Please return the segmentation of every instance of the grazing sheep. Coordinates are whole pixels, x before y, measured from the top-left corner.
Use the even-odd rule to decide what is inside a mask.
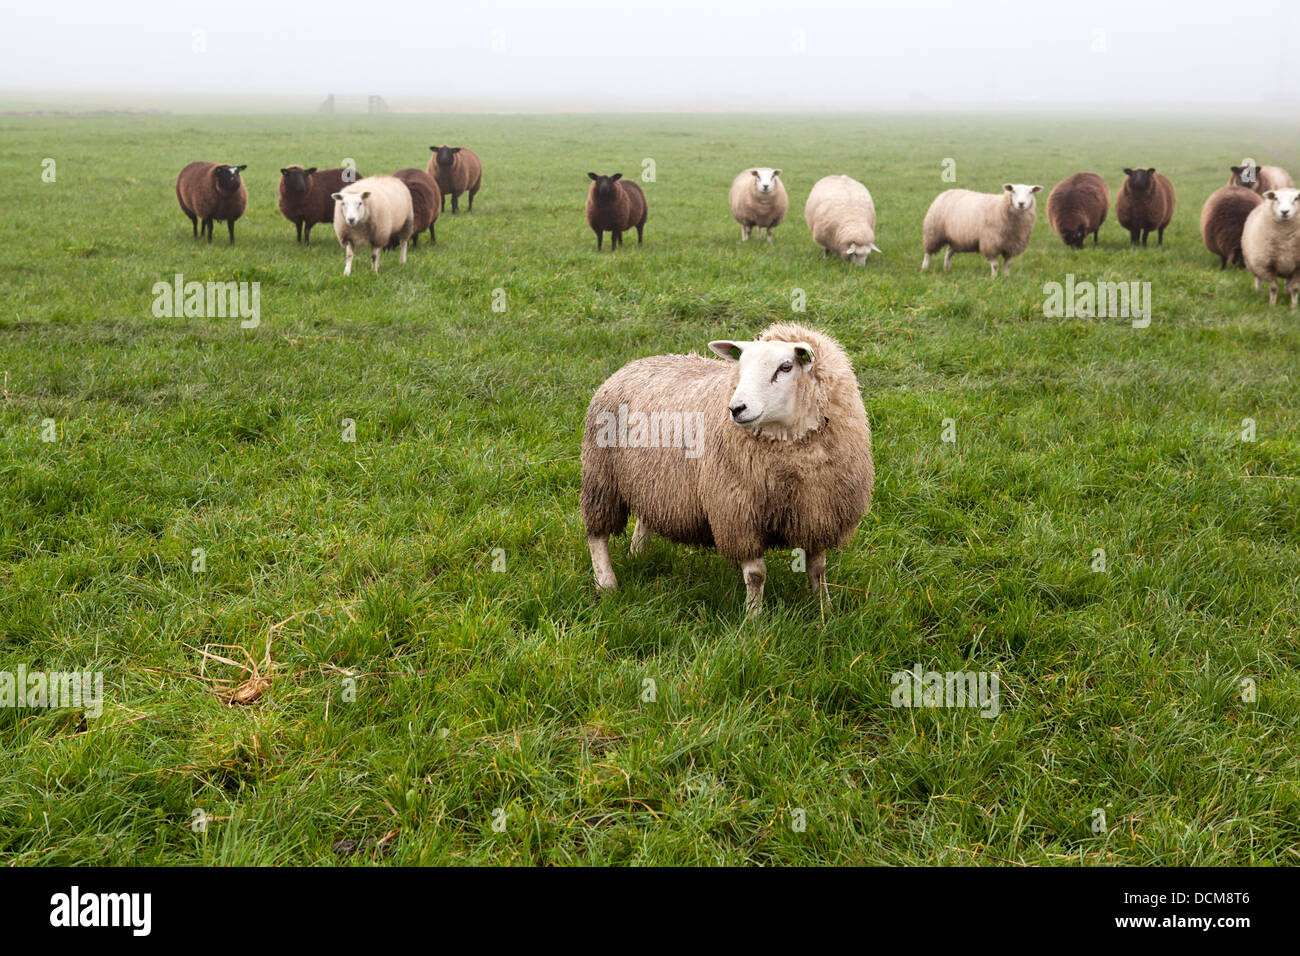
[[[335,194],[334,227],[339,241],[346,251],[344,275],[350,275],[356,243],[364,243],[371,247],[372,268],[378,274],[380,253],[395,237],[400,247],[400,263],[406,263],[407,246],[413,227],[413,208],[411,194],[404,182],[392,176],[371,176],[352,184]]]
[[[244,214],[247,203],[247,191],[240,175],[247,165],[218,164],[196,161],[188,164],[181,170],[176,183],[176,194],[180,207],[192,223],[195,238],[199,236],[201,226],[209,244],[212,240],[214,220],[228,222],[230,244],[234,242],[234,222]]]
[[[622,232],[635,227],[638,234],[638,245],[642,245],[643,231],[648,212],[645,196],[638,184],[621,179],[621,173],[610,175],[599,175],[591,171],[587,174],[592,181],[586,203],[586,219],[597,236],[597,250],[601,249],[604,230],[611,232],[611,251],[622,245]]]
[[[630,513],[637,517],[630,551],[640,553],[652,532],[679,543],[714,546],[723,558],[741,564],[750,612],[760,609],[766,574],[763,553],[773,547],[802,549],[810,584],[822,598],[827,594],[824,575],[827,549],[846,545],[870,503],[874,478],[869,424],[851,364],[837,342],[820,332],[785,323],[770,326],[757,341],[713,341],[708,347],[727,361],[721,362],[696,355],[661,355],[630,362],[606,380],[594,395],[587,413],[582,449],[581,508],[598,590],[618,587],[609,554],[609,536],[623,532]]]
[[[1241,243],[1245,221],[1252,211],[1263,202],[1262,198],[1251,189],[1237,185],[1228,185],[1217,190],[1208,198],[1203,207],[1200,219],[1200,233],[1207,249],[1220,258],[1222,270],[1229,261],[1240,267],[1244,265]]]
[[[783,219],[788,209],[788,196],[781,178],[781,170],[763,167],[745,169],[736,176],[730,189],[729,200],[732,215],[742,227],[742,241],[749,240],[753,228],[765,229],[767,241],[772,243],[772,231]]]
[[[436,181],[426,172],[417,168],[406,168],[396,172],[394,176],[406,185],[411,195],[413,210],[413,230],[411,241],[412,248],[417,246],[419,235],[426,227],[429,231],[430,244],[436,244],[435,225],[440,212],[441,192]],[[396,237],[390,241],[389,248],[393,248],[396,243]]]
[[[1265,191],[1294,188],[1294,183],[1291,176],[1284,168],[1277,166],[1264,166],[1243,165],[1230,167],[1231,174],[1228,184],[1242,186],[1262,195]]]
[[[962,189],[945,190],[933,201],[923,221],[924,256],[921,269],[928,269],[932,255],[947,245],[943,269],[948,270],[955,252],[977,252],[989,262],[992,276],[999,275],[998,257],[1002,256],[1002,274],[1009,275],[1009,261],[1027,250],[1036,216],[1036,193],[1041,191],[1042,185],[1003,184],[1002,193],[988,194]]]
[[[1104,180],[1100,175],[1090,172],[1081,172],[1069,176],[1056,185],[1048,196],[1047,213],[1049,223],[1067,246],[1082,248],[1087,234],[1093,233],[1095,246],[1099,240],[1099,229],[1106,219],[1109,206],[1109,192]]]
[[[1175,205],[1175,192],[1169,179],[1156,172],[1154,168],[1124,168],[1126,178],[1117,195],[1115,207],[1117,220],[1122,227],[1130,232],[1131,245],[1136,246],[1140,237],[1145,248],[1150,231],[1157,231],[1158,244],[1162,245],[1164,231],[1171,221]]]
[[[872,251],[881,252],[874,242],[876,216],[872,197],[864,185],[846,175],[831,175],[821,179],[813,186],[805,206],[805,220],[817,244],[823,248],[823,259],[833,252],[842,259],[863,267]]]
[[[354,169],[336,168],[319,170],[315,167],[305,168],[298,165],[291,165],[280,170],[282,177],[279,183],[279,211],[296,226],[297,240],[309,244],[309,234],[313,225],[332,222],[335,204],[331,194],[363,177]]]
[[[460,195],[468,191],[468,211],[472,212],[474,196],[480,190],[482,182],[482,166],[480,158],[470,148],[442,146],[429,147],[434,154],[428,162],[427,171],[436,181],[441,192],[440,211],[445,211],[446,196],[451,195],[453,215],[458,212]]]
[[[1241,247],[1246,268],[1255,276],[1254,287],[1258,292],[1261,278],[1268,286],[1271,305],[1275,305],[1284,280],[1291,297],[1291,308],[1296,310],[1300,295],[1300,189],[1268,190],[1263,196],[1263,202],[1251,212],[1245,223],[1241,239]]]

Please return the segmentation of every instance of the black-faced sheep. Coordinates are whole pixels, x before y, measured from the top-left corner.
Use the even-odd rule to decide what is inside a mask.
[[[960,252],[977,252],[989,262],[992,276],[998,276],[998,258],[1002,256],[1002,274],[1009,274],[1009,260],[1023,253],[1028,246],[1036,216],[1036,194],[1042,190],[1041,185],[1003,184],[1002,193],[986,194],[963,189],[952,189],[942,192],[931,204],[923,222],[924,259],[920,268],[927,269],[933,254],[947,245],[944,264],[945,272],[949,269],[954,254]]]
[[[346,253],[344,276],[350,274],[356,244],[365,244],[371,247],[372,268],[378,274],[380,253],[395,237],[401,249],[399,262],[406,263],[407,243],[413,228],[413,209],[410,191],[402,181],[390,176],[372,176],[352,184],[335,194],[334,228],[339,241]]]
[[[354,169],[335,168],[319,170],[315,167],[305,168],[298,165],[290,165],[280,170],[282,178],[279,183],[279,210],[296,228],[296,240],[309,244],[309,235],[313,224],[332,223],[335,203],[331,195],[363,177]]]
[[[234,242],[234,222],[244,214],[247,203],[247,191],[240,174],[247,166],[196,161],[188,164],[181,170],[176,183],[176,194],[180,207],[192,223],[195,238],[199,236],[201,227],[209,243],[212,243],[213,221],[227,221],[230,244]]]
[[[604,231],[609,231],[611,235],[611,251],[622,244],[622,232],[635,227],[638,234],[638,245],[642,245],[643,231],[648,212],[645,196],[639,185],[622,179],[620,173],[603,176],[589,171],[588,176],[592,181],[586,203],[586,219],[597,236],[597,250],[601,250]]]
[[[823,177],[813,186],[805,205],[805,220],[815,242],[823,248],[823,259],[833,253],[846,261],[863,267],[872,251],[881,252],[874,242],[875,235],[876,213],[871,195],[865,185],[843,174]]]
[[[1095,246],[1098,241],[1100,225],[1104,223],[1109,207],[1109,192],[1104,180],[1100,175],[1090,172],[1081,172],[1072,175],[1058,183],[1049,194],[1047,205],[1048,222],[1068,247],[1082,248],[1087,234],[1093,233]]]
[[[748,241],[753,229],[766,229],[767,242],[772,242],[772,230],[781,223],[788,209],[788,196],[781,178],[781,170],[763,167],[745,169],[735,177],[729,192],[729,203],[732,215],[742,228],[742,241]]]
[[[427,227],[431,244],[436,244],[435,225],[440,212],[441,192],[435,180],[426,171],[415,168],[406,168],[396,172],[394,176],[406,185],[411,195],[413,210],[413,230],[410,244],[414,247],[418,245],[419,234]]]
[[[1238,185],[1250,189],[1260,195],[1270,190],[1294,188],[1293,180],[1287,170],[1278,166],[1262,166],[1243,165],[1230,167],[1231,173],[1228,185]]]
[[[468,147],[430,146],[434,154],[428,162],[427,171],[436,181],[441,192],[441,210],[445,211],[446,196],[451,196],[453,214],[458,212],[459,195],[468,191],[468,211],[472,212],[473,201],[482,184],[482,166],[480,158]]]
[[[1200,231],[1204,244],[1209,251],[1220,258],[1221,269],[1225,268],[1229,261],[1240,267],[1245,265],[1241,245],[1243,230],[1246,220],[1253,210],[1263,202],[1260,196],[1252,190],[1240,185],[1228,185],[1217,190],[1205,201],[1200,218]]]
[[[1241,245],[1245,266],[1255,276],[1254,287],[1258,292],[1261,280],[1268,285],[1271,306],[1275,304],[1284,282],[1291,297],[1291,308],[1296,310],[1300,297],[1300,191],[1294,189],[1268,190],[1262,197],[1263,202],[1250,213],[1243,229]]]
[[[1145,248],[1150,231],[1157,231],[1158,244],[1162,245],[1164,231],[1172,219],[1175,205],[1175,193],[1171,181],[1153,168],[1124,168],[1126,177],[1117,195],[1116,204],[1116,217],[1121,227],[1129,231],[1132,245],[1137,246],[1140,237],[1141,243]]]

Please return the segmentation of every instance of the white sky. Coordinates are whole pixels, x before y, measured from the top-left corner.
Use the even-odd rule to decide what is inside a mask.
[[[391,102],[407,98],[464,108],[506,103],[626,108],[857,109],[893,105],[935,106],[1045,104],[1230,106],[1291,105],[1278,119],[1293,125],[1300,96],[1300,65],[1282,59],[1296,7],[1278,0],[1254,0],[1242,8],[1219,0],[1094,0],[1085,4],[1047,0],[927,0],[890,2],[607,0],[417,2],[193,0],[19,0],[8,7],[0,37],[0,90],[23,93],[77,91],[302,96],[381,94]],[[1300,44],[1291,44],[1290,59],[1300,58]]]

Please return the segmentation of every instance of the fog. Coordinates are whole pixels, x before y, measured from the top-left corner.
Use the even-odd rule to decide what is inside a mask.
[[[1300,99],[1300,69],[1283,59],[1285,30],[1267,28],[1293,19],[1279,0],[1259,0],[1242,15],[1221,2],[1144,3],[1107,0],[1091,4],[928,0],[914,3],[778,2],[558,2],[366,3],[310,0],[283,5],[242,0],[107,3],[64,0],[11,6],[0,42],[0,89],[13,98],[55,92],[172,97],[189,93],[221,98],[298,97],[310,104],[332,93],[346,99],[379,94],[392,109],[616,109],[837,110],[1046,106],[1160,108],[1276,107],[1289,124]]]

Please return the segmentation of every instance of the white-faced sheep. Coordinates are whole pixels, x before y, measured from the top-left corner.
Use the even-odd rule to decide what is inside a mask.
[[[675,542],[714,546],[722,557],[741,566],[751,613],[761,606],[765,577],[764,551],[773,547],[803,549],[810,585],[824,598],[826,550],[846,544],[869,506],[874,479],[869,423],[851,364],[840,346],[826,334],[792,324],[770,326],[757,341],[714,341],[708,345],[724,362],[695,355],[662,355],[630,362],[605,381],[592,398],[587,414],[582,449],[581,506],[597,588],[610,591],[618,586],[609,555],[609,538],[624,531],[630,513],[637,518],[630,551],[641,552],[652,532]]]
[[[1268,286],[1271,305],[1275,305],[1284,280],[1291,299],[1291,308],[1296,310],[1300,295],[1300,189],[1268,190],[1262,197],[1264,201],[1247,216],[1241,239],[1241,246],[1246,268],[1255,276],[1254,287],[1258,292],[1262,279]]]
[[[1294,188],[1294,183],[1291,176],[1287,170],[1278,166],[1256,166],[1249,164],[1230,167],[1231,173],[1228,185],[1238,185],[1252,190],[1261,196],[1265,191]]]
[[[729,192],[729,202],[732,215],[742,227],[742,241],[748,241],[753,229],[766,229],[767,242],[772,242],[772,230],[781,223],[788,209],[788,196],[781,178],[781,170],[764,167],[755,167],[744,170],[735,177]]]
[[[643,232],[648,214],[646,198],[639,185],[622,179],[620,173],[602,176],[589,171],[588,176],[592,181],[587,198],[585,210],[588,223],[597,236],[597,250],[601,249],[604,231],[609,231],[611,235],[611,252],[623,243],[622,232],[635,228],[638,234],[638,245],[642,244]]]
[[[1172,219],[1175,205],[1175,192],[1170,180],[1153,168],[1124,168],[1125,178],[1116,197],[1116,218],[1121,227],[1129,231],[1132,246],[1137,246],[1139,237],[1145,248],[1150,231],[1157,231],[1159,245],[1163,244],[1163,233]]]
[[[812,189],[805,206],[805,220],[817,244],[823,248],[823,259],[833,253],[846,261],[863,266],[872,251],[881,252],[875,244],[876,213],[871,195],[863,184],[846,175],[831,175],[820,179]]]
[[[1001,193],[988,194],[962,189],[945,190],[933,201],[923,221],[924,256],[921,269],[927,269],[933,254],[947,245],[943,269],[948,270],[955,252],[977,252],[989,262],[992,276],[998,276],[998,260],[1001,255],[1003,276],[1009,274],[1009,261],[1027,250],[1036,216],[1036,194],[1042,190],[1041,185],[1003,184]]]
[[[434,154],[428,162],[427,171],[436,181],[441,192],[440,211],[445,211],[446,196],[451,196],[453,214],[458,212],[460,195],[468,191],[468,211],[472,212],[473,201],[482,184],[482,164],[480,158],[471,149],[462,147],[451,147],[444,145],[429,147]]]
[[[413,208],[410,191],[402,181],[390,176],[371,176],[352,184],[335,194],[334,227],[339,241],[346,251],[344,275],[350,275],[356,244],[365,244],[371,247],[372,269],[378,273],[380,253],[394,237],[400,246],[400,262],[405,264],[408,241],[413,229]]]
[[[313,225],[332,222],[334,209],[333,193],[363,177],[353,168],[337,168],[320,170],[315,167],[305,168],[299,165],[291,165],[280,170],[282,175],[279,185],[279,210],[296,228],[297,240],[309,244],[309,234]]]
[[[1239,267],[1244,265],[1241,243],[1244,224],[1251,212],[1264,201],[1253,190],[1237,185],[1228,185],[1216,190],[1207,200],[1203,207],[1200,219],[1200,231],[1204,244],[1209,251],[1220,258],[1222,270],[1230,261]]]
[[[212,243],[213,221],[227,221],[230,244],[234,242],[234,222],[244,214],[247,203],[247,191],[240,175],[247,165],[233,165],[196,161],[188,164],[181,170],[176,183],[176,195],[180,206],[192,224],[195,238],[200,235],[200,227],[206,236],[208,243]]]

